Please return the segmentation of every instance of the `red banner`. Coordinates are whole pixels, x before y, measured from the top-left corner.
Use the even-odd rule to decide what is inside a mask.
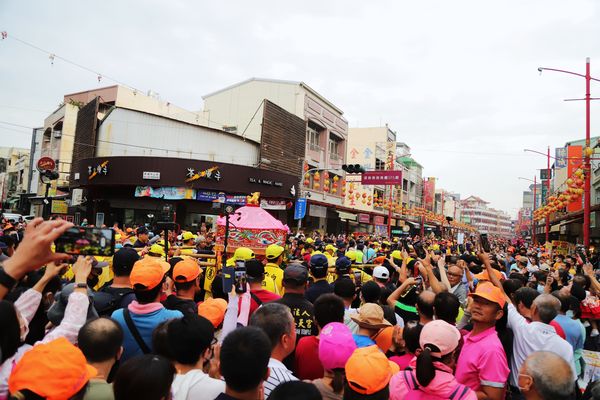
[[[361,179],[361,185],[402,185],[402,171],[370,171],[362,173]]]
[[[582,162],[583,150],[582,146],[568,146],[567,149],[567,177],[574,178],[574,172],[578,169],[582,167]],[[582,200],[583,196],[579,197],[579,201],[571,202],[567,205],[567,212],[576,212],[582,210]]]
[[[431,177],[423,181],[423,204],[425,209],[432,211],[434,207],[435,193],[435,178]]]

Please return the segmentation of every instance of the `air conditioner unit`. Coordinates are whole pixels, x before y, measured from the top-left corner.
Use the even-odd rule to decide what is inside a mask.
[[[54,131],[53,133],[53,137],[58,139],[59,138],[63,137],[62,136],[62,132],[60,131]]]

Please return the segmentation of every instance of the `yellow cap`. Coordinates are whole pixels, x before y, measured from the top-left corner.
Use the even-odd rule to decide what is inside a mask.
[[[335,252],[336,250],[337,252],[337,248],[331,244],[327,244],[329,245],[326,245],[325,250],[327,251],[331,250]]]
[[[183,241],[187,241],[192,239],[196,239],[196,235],[195,235],[191,232],[184,232],[182,235],[182,239]]]
[[[312,244],[314,243],[314,239],[310,238],[308,238],[304,241],[307,243]]]
[[[391,255],[393,259],[397,259],[401,260],[402,258],[402,252],[399,250],[395,250],[393,251],[392,251]]]
[[[164,247],[158,244],[154,244],[150,247],[149,252],[158,255],[164,256],[165,252],[164,251]]]
[[[281,246],[276,244],[271,244],[266,248],[265,253],[267,259],[275,259],[279,257],[284,251],[284,247]]]
[[[246,261],[255,258],[255,254],[254,253],[250,248],[244,247],[240,247],[235,250],[233,257],[234,260],[242,261]]]

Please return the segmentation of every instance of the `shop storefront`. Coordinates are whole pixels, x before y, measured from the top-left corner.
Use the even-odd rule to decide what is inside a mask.
[[[71,207],[70,213],[78,213],[92,223],[101,221],[108,225],[117,222],[128,225],[152,222],[160,218],[162,208],[166,204],[172,205],[176,221],[183,227],[199,230],[203,226],[210,230],[214,226],[223,204],[242,206],[246,204],[247,196],[260,191],[261,206],[286,224],[291,220],[291,207],[297,178],[292,175],[237,165],[204,161],[172,158],[132,157],[105,157],[81,160],[72,175],[72,188],[82,188],[85,201],[79,207]]]

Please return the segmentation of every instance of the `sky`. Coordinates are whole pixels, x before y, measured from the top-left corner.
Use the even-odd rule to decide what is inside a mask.
[[[530,184],[517,177],[532,178],[547,162],[543,156],[522,151],[526,148],[544,152],[585,136],[585,103],[562,101],[567,98],[582,98],[586,91],[584,78],[550,72],[538,73],[538,66],[585,72],[585,57],[592,57],[592,74],[600,78],[600,2],[592,0],[418,1],[307,0],[300,2],[270,0],[256,1],[106,0],[99,3],[72,0],[36,1],[4,0],[0,2],[0,30],[9,34],[0,44],[0,146],[30,147],[30,127],[43,125],[43,119],[59,105],[64,94],[112,85],[112,81],[64,62],[16,41],[15,37],[136,88],[158,92],[161,98],[189,110],[202,110],[202,95],[252,77],[303,81],[343,110],[350,127],[383,126],[386,122],[412,150],[412,156],[424,166],[424,175],[438,178],[437,187],[466,196],[476,195],[514,216],[522,203],[522,192]],[[592,105],[592,137],[600,123],[600,103]],[[600,92],[600,83],[592,83],[592,95]]]

